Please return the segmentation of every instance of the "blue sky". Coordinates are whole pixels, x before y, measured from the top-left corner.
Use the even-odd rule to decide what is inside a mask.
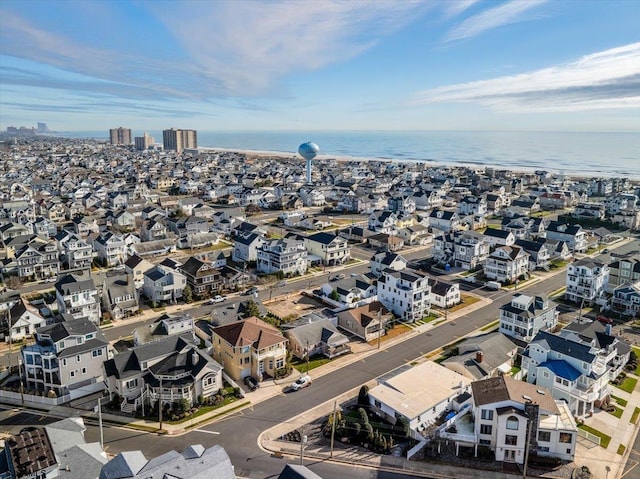
[[[493,0],[293,1],[88,1],[4,0],[0,5],[0,128],[46,122],[52,130],[102,130],[120,125],[137,130],[155,130],[172,127],[206,130],[445,130],[640,131],[640,10],[638,0]]]

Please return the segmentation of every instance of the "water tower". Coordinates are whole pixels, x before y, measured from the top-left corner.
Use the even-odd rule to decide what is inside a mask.
[[[307,184],[312,184],[311,175],[312,159],[316,157],[319,151],[319,146],[312,142],[307,142],[300,145],[298,149],[298,154],[306,160],[306,170]]]

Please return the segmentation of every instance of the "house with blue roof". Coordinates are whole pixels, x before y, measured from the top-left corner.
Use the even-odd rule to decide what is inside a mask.
[[[527,382],[547,388],[551,391],[554,399],[565,401],[574,415],[580,417],[591,413],[609,393],[608,386],[610,365],[606,362],[608,357],[597,344],[591,342],[576,340],[575,334],[565,336],[555,335],[545,331],[539,331],[522,353],[522,369],[526,371]]]

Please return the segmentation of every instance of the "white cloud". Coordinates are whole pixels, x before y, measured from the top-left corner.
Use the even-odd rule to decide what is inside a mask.
[[[460,40],[476,36],[488,30],[514,23],[522,21],[527,19],[523,15],[532,9],[545,3],[549,0],[512,0],[499,6],[488,9],[465,20],[451,30],[450,30],[445,39],[448,42]]]
[[[501,111],[572,111],[596,109],[640,107],[640,43],[635,43],[587,55],[571,63],[551,67],[527,73],[439,87],[420,92],[415,95],[414,104],[454,103],[475,103],[485,105]]]
[[[451,0],[444,3],[444,14],[445,18],[451,18],[459,15],[471,7],[480,0]]]

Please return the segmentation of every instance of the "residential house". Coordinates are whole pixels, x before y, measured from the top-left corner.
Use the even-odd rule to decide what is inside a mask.
[[[330,233],[323,232],[319,232],[304,238],[304,243],[307,250],[310,262],[316,261],[325,266],[333,266],[345,263],[350,257],[350,248],[346,239]],[[316,258],[311,258],[312,255]]]
[[[178,473],[181,477],[193,479],[205,479],[209,478],[224,479],[235,479],[236,475],[230,459],[223,447],[218,444],[205,449],[201,444],[189,445],[182,453],[171,451],[152,459],[147,460],[141,451],[125,451],[118,454],[101,468],[99,479],[141,479],[158,478]]]
[[[536,239],[543,236],[546,230],[546,221],[541,218],[530,218],[526,216],[517,216],[513,217],[503,217],[501,226],[502,230],[509,231],[514,235],[516,240],[522,239],[525,240]]]
[[[487,278],[501,282],[508,282],[513,283],[520,278],[528,273],[529,267],[529,255],[521,248],[517,246],[500,246],[489,255],[484,264],[484,273]]]
[[[523,249],[529,256],[529,270],[533,271],[537,269],[549,270],[551,255],[549,251],[548,246],[545,242],[517,239],[515,245]]]
[[[5,342],[9,343],[18,342],[32,337],[38,327],[45,326],[46,320],[40,314],[38,310],[29,303],[25,303],[23,299],[19,299],[8,311],[8,332],[5,337]]]
[[[603,203],[598,203],[586,202],[584,203],[578,203],[575,208],[571,215],[575,217],[589,219],[605,220],[605,207]]]
[[[488,210],[487,207],[487,202],[485,198],[471,195],[467,195],[458,202],[457,212],[461,216],[475,215],[482,216],[486,215]]]
[[[108,220],[112,225],[123,230],[132,230],[136,225],[136,218],[133,214],[126,210],[120,210],[118,211],[113,211],[109,213]]]
[[[76,319],[85,318],[95,324],[99,324],[101,317],[101,311],[100,302],[97,289],[92,278],[79,276],[71,274],[66,274],[58,279],[55,285],[57,305],[60,313],[67,313],[71,315]]]
[[[31,223],[32,229],[34,234],[44,239],[47,239],[55,237],[58,231],[58,229],[55,223],[43,217],[37,217],[35,221]]]
[[[292,276],[305,274],[307,270],[307,252],[303,241],[297,241],[293,239],[276,239],[272,240],[268,240],[257,250],[257,270],[263,273],[270,274],[279,273]]]
[[[424,245],[429,243],[433,241],[433,235],[428,232],[428,228],[426,226],[419,224],[415,224],[415,225],[402,228],[397,230],[397,236],[404,241],[404,244],[409,245]]]
[[[60,262],[58,256],[58,251],[55,242],[39,240],[25,245],[15,251],[15,261],[17,264],[17,273],[20,278],[27,278],[33,280],[41,280],[56,277],[60,270]]]
[[[515,242],[515,236],[510,231],[493,228],[490,227],[485,230],[483,234],[488,243],[492,246],[512,246]]]
[[[457,411],[469,406],[471,398],[470,393],[471,380],[438,364],[431,361],[426,361],[411,367],[400,368],[397,372],[379,377],[378,384],[369,390],[369,403],[384,417],[393,422],[400,418],[404,417],[409,425],[409,433],[412,438],[422,440],[424,432],[437,421],[439,417],[450,411]]]
[[[108,193],[107,197],[109,206],[114,209],[126,209],[128,206],[129,198],[127,192],[116,191]]]
[[[85,237],[92,233],[99,233],[99,226],[96,219],[91,217],[85,216],[77,217],[72,220],[74,232],[81,237]]]
[[[190,314],[186,314],[182,315],[178,314],[175,315],[164,313],[150,324],[137,327],[133,331],[133,341],[136,346],[163,339],[169,336],[180,335],[187,341],[192,342],[196,341],[194,321]]]
[[[387,209],[399,215],[409,215],[413,214],[416,210],[416,202],[414,198],[410,196],[396,196],[388,198],[388,204]]]
[[[114,266],[123,264],[127,257],[127,249],[122,237],[110,232],[104,232],[94,239],[93,243],[94,249],[98,258],[103,261],[106,266]]]
[[[457,267],[461,267],[468,270],[474,270],[483,264],[490,252],[490,244],[482,234],[472,231],[453,232],[452,245],[440,244],[444,249],[445,262],[453,260],[453,264]],[[451,252],[453,252],[453,256],[451,258]]]
[[[295,357],[302,359],[318,356],[323,356],[331,359],[351,352],[349,340],[346,336],[339,332],[335,325],[328,319],[322,319],[286,329],[283,334],[287,338],[289,349]]]
[[[610,380],[616,379],[630,359],[631,345],[613,334],[613,327],[610,325],[605,325],[598,321],[574,321],[558,332],[559,336],[579,343],[589,345],[594,349],[605,364],[608,371]]]
[[[371,258],[370,265],[372,274],[377,277],[381,275],[383,270],[388,269],[399,271],[405,269],[407,265],[407,260],[399,254],[385,251],[375,253]]]
[[[366,342],[375,341],[386,334],[386,328],[393,319],[393,315],[378,301],[374,301],[358,308],[346,309],[338,313],[338,327],[344,331],[357,337]]]
[[[71,233],[64,231],[55,236],[58,243],[58,248],[62,253],[62,261],[69,270],[88,270],[91,266],[93,259],[93,247],[86,241],[78,235]]]
[[[370,214],[368,218],[368,228],[370,231],[374,231],[378,233],[384,233],[388,234],[395,233],[398,219],[397,215],[393,211],[375,211]]]
[[[20,236],[24,236],[32,234],[32,229],[27,226],[23,224],[10,222],[0,226],[0,238],[4,243],[11,239]]]
[[[474,381],[471,385],[473,404],[468,413],[464,415],[459,415],[445,425],[446,429],[452,426],[465,433],[449,433],[444,428],[440,435],[443,439],[454,440],[457,452],[460,446],[480,446],[487,446],[494,452],[496,461],[510,463],[523,464],[527,455],[531,458],[538,456],[553,456],[565,461],[574,460],[577,441],[577,425],[566,404],[553,398],[547,389],[516,380],[504,375]],[[467,434],[464,425],[473,414],[471,434]]]
[[[459,215],[454,211],[443,210],[438,208],[436,208],[429,213],[429,226],[435,230],[448,231],[456,230],[460,228],[461,224]]]
[[[436,306],[443,309],[447,309],[460,303],[461,297],[459,286],[457,283],[451,283],[437,279],[437,278],[428,277],[428,281],[430,288],[430,301],[432,306]]]
[[[609,277],[607,289],[612,290],[626,283],[635,283],[640,281],[640,258],[631,256],[632,257],[620,257],[611,262],[608,266],[609,268]]]
[[[102,288],[102,304],[104,307],[103,311],[110,314],[111,319],[121,319],[132,316],[138,312],[139,308],[138,294],[132,276],[125,273],[126,274],[106,275]]]
[[[222,374],[222,367],[204,351],[198,349],[196,345],[178,334],[134,347],[128,350],[117,354],[111,359],[104,362],[104,371],[105,381],[110,397],[117,397],[123,399],[120,408],[123,412],[132,413],[141,408],[152,407],[158,400],[165,404],[171,404],[178,400],[186,400],[190,406],[198,402],[198,397],[212,397],[223,387]]]
[[[429,313],[431,305],[430,294],[430,289],[428,277],[407,270],[397,271],[386,269],[378,280],[377,286],[378,294],[378,300],[388,309],[398,316],[402,321],[413,322],[424,317]]]
[[[264,237],[255,233],[250,233],[246,234],[241,234],[235,237],[232,255],[233,262],[256,262],[258,258],[258,251],[266,241]]]
[[[511,372],[518,347],[510,338],[498,332],[493,332],[470,337],[457,344],[458,354],[450,357],[441,362],[442,365],[470,379],[474,380],[506,374]]]
[[[223,365],[225,371],[233,380],[240,381],[249,375],[259,380],[269,377],[275,377],[278,371],[285,367],[287,355],[287,340],[278,329],[255,317],[251,317],[246,319],[214,328],[212,333],[213,357]]]
[[[169,238],[170,233],[164,221],[158,218],[159,219],[150,219],[143,221],[140,231],[140,237],[142,241],[152,241],[163,240]]]
[[[142,289],[144,296],[153,303],[168,302],[174,303],[183,296],[183,291],[187,284],[187,279],[185,275],[175,269],[161,265],[157,265],[151,269],[146,271],[143,275],[143,285]]]
[[[500,308],[500,316],[499,331],[505,335],[524,342],[530,342],[539,331],[550,331],[556,327],[558,318],[557,304],[546,297],[538,295],[534,296],[521,293],[517,293],[512,297],[510,302],[503,304]]]
[[[223,290],[236,291],[245,287],[252,281],[252,275],[244,271],[226,265],[218,268],[212,263],[210,263],[211,267],[218,269]]]
[[[605,300],[605,295],[609,281],[609,269],[608,265],[594,259],[586,258],[571,263],[567,266],[565,299],[572,302],[589,306]]]
[[[22,348],[21,353],[24,368],[26,389],[58,397],[69,395],[73,399],[104,390],[102,364],[108,357],[108,342],[96,324],[84,318],[69,320],[37,328],[35,335],[35,343]]]
[[[598,354],[598,350],[590,345],[543,331],[540,331],[529,344],[522,354],[522,368],[526,373],[527,382],[550,389],[554,399],[563,400],[568,404],[572,414],[578,417],[582,417],[593,412],[595,407],[609,394],[608,384],[609,380],[609,372],[606,365],[606,358]]]
[[[378,249],[380,251],[388,251],[393,252],[401,250],[404,246],[404,242],[402,238],[384,233],[377,233],[368,237],[368,243],[369,247]]]
[[[191,288],[194,295],[200,298],[208,297],[220,290],[222,285],[222,279],[219,270],[215,268],[209,263],[204,262],[194,257],[190,257],[181,267],[181,272],[185,275],[188,284]]]
[[[587,243],[586,234],[580,225],[572,225],[561,223],[557,221],[551,221],[547,227],[546,232],[546,238],[548,239],[566,242],[572,252],[584,252],[587,248]]]
[[[636,318],[640,317],[640,281],[633,283],[627,283],[616,287],[613,291],[613,295],[611,299],[611,307],[613,310],[632,317]]]
[[[125,268],[125,273],[131,277],[136,288],[139,289],[143,287],[144,283],[144,273],[145,273],[154,267],[154,264],[134,254],[128,257],[124,264]]]
[[[333,225],[332,221],[328,216],[324,215],[317,216],[309,216],[301,220],[297,223],[297,227],[304,229],[310,230],[314,230],[319,231],[330,227]]]

